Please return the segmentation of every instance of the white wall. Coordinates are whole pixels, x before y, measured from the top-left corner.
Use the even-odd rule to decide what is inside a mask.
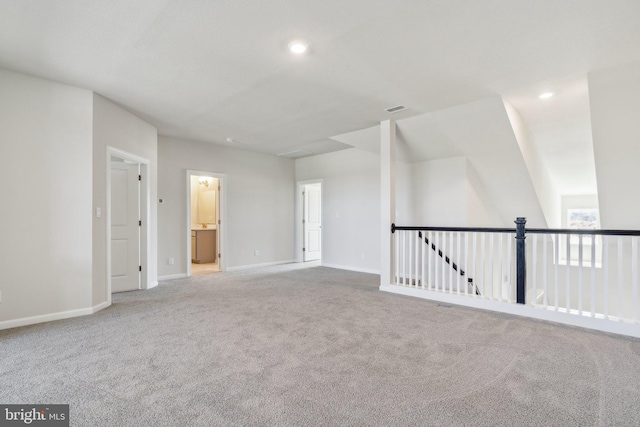
[[[414,198],[413,171],[413,164],[403,162],[396,159],[396,195],[396,225],[415,225],[414,208],[415,199]]]
[[[637,163],[640,157],[640,61],[635,63],[611,69],[592,72],[588,76],[595,161],[601,224],[604,229],[640,229],[640,199],[638,195],[638,185],[640,181],[640,168]]]
[[[412,177],[414,200],[414,217],[416,223],[410,225],[437,226],[467,226],[467,176],[466,172],[467,160],[464,156],[446,159],[413,163]]]
[[[227,256],[226,267],[230,268],[269,263],[294,261],[294,160],[256,153],[218,145],[160,136],[158,140],[158,163],[159,167],[158,196],[165,199],[158,212],[158,277],[187,274],[186,258],[187,226],[189,220],[187,216],[186,170],[195,170],[226,174],[226,203],[226,220],[226,247],[221,248],[223,257]],[[170,257],[175,259],[175,265],[167,264]],[[254,250],[259,250],[259,256],[254,256]]]
[[[92,224],[91,220],[92,202],[92,92],[8,71],[0,70],[0,158],[4,160],[0,171],[2,208],[0,212],[1,235],[0,242],[0,291],[2,295],[0,306],[0,327],[12,326],[8,321],[90,308],[92,304]]]
[[[453,227],[510,227],[513,223],[505,223],[493,204],[491,198],[477,173],[466,157],[455,157],[445,159],[426,161],[412,164],[412,176],[414,204],[414,225]]]
[[[199,228],[198,219],[198,192],[199,194],[198,185],[198,176],[192,175],[190,182],[190,202],[191,224],[191,228]]]
[[[142,267],[147,269],[147,283],[142,287],[153,287],[157,282],[157,132],[156,128],[147,123],[101,96],[94,93],[93,100],[93,205],[102,209],[104,213],[100,219],[93,216],[93,304],[96,305],[107,301],[106,264],[106,205],[107,200],[106,187],[106,151],[109,146],[149,160],[148,172],[150,181],[150,222],[147,229],[149,233],[149,242],[148,265]]]
[[[322,261],[323,265],[373,272],[380,272],[380,156],[357,148],[353,148],[332,153],[303,158],[295,160],[295,175],[296,181],[323,179],[323,246]]]
[[[467,160],[466,174],[467,184],[467,227],[514,227],[513,221],[505,221],[498,211],[493,203],[491,198],[480,177],[475,170],[472,164]]]

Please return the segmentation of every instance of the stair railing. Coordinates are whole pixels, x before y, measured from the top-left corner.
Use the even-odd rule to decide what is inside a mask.
[[[395,249],[394,274],[396,285],[524,305],[562,313],[638,324],[640,319],[639,230],[526,229],[526,218],[516,218],[516,228],[421,227],[392,225]],[[466,286],[460,281],[466,278]]]

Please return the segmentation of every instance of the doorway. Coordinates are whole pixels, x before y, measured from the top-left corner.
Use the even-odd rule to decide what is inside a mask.
[[[298,260],[304,262],[321,260],[322,252],[322,180],[315,180],[313,181],[304,181],[298,183],[298,193],[299,199],[298,208],[300,221],[298,221],[298,240],[300,247],[298,253]]]
[[[111,191],[110,197],[111,241],[111,293],[140,290],[140,274],[141,270],[140,257],[140,228],[141,224],[140,209],[140,164],[112,156],[110,177]]]
[[[106,219],[105,223],[106,241],[106,300],[111,305],[112,293],[136,290],[149,288],[148,280],[150,241],[149,234],[150,212],[150,197],[149,160],[107,145],[106,162]],[[96,208],[96,216],[101,216],[100,208]]]
[[[222,251],[224,239],[224,184],[225,178],[222,174],[200,171],[187,171],[187,223],[188,227],[187,238],[187,275],[213,273],[225,270],[225,258]]]

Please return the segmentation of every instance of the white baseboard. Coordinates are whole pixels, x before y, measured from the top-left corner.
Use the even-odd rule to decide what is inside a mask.
[[[159,281],[163,281],[177,279],[184,278],[188,277],[186,273],[181,273],[179,274],[169,275],[158,277],[158,282],[155,282],[157,284],[155,285],[156,287]]]
[[[634,324],[592,317],[584,315],[583,316],[525,305],[483,299],[472,296],[466,296],[413,288],[400,285],[389,285],[380,285],[381,291],[421,298],[434,301],[504,313],[578,327],[640,338],[640,328]]]
[[[91,307],[46,314],[16,319],[8,320],[0,322],[0,330],[13,328],[48,322],[52,321],[65,319],[74,317],[78,317],[93,314],[111,305],[106,301]]]
[[[110,302],[106,301],[103,302],[93,307],[92,308],[93,312],[89,314],[91,314],[95,313],[101,310],[110,306],[111,304]]]
[[[282,261],[263,263],[258,264],[246,265],[232,267],[228,267],[225,271],[237,271],[258,268],[272,266],[293,263],[295,263],[295,260],[285,260],[287,261]]]
[[[357,267],[348,266],[332,264],[322,263],[321,265],[324,267],[353,271],[379,275],[380,274],[380,270],[365,269]]]
[[[159,282],[157,281],[153,281],[155,282],[152,282],[148,285],[146,289],[151,289],[158,286]]]

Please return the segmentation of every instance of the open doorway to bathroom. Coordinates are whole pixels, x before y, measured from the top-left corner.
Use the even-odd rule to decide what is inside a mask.
[[[195,274],[205,274],[218,272],[222,270],[221,258],[222,254],[222,211],[221,207],[222,203],[223,177],[211,173],[192,171],[188,171],[187,179],[188,183],[188,223],[189,227],[188,234],[188,275]]]

